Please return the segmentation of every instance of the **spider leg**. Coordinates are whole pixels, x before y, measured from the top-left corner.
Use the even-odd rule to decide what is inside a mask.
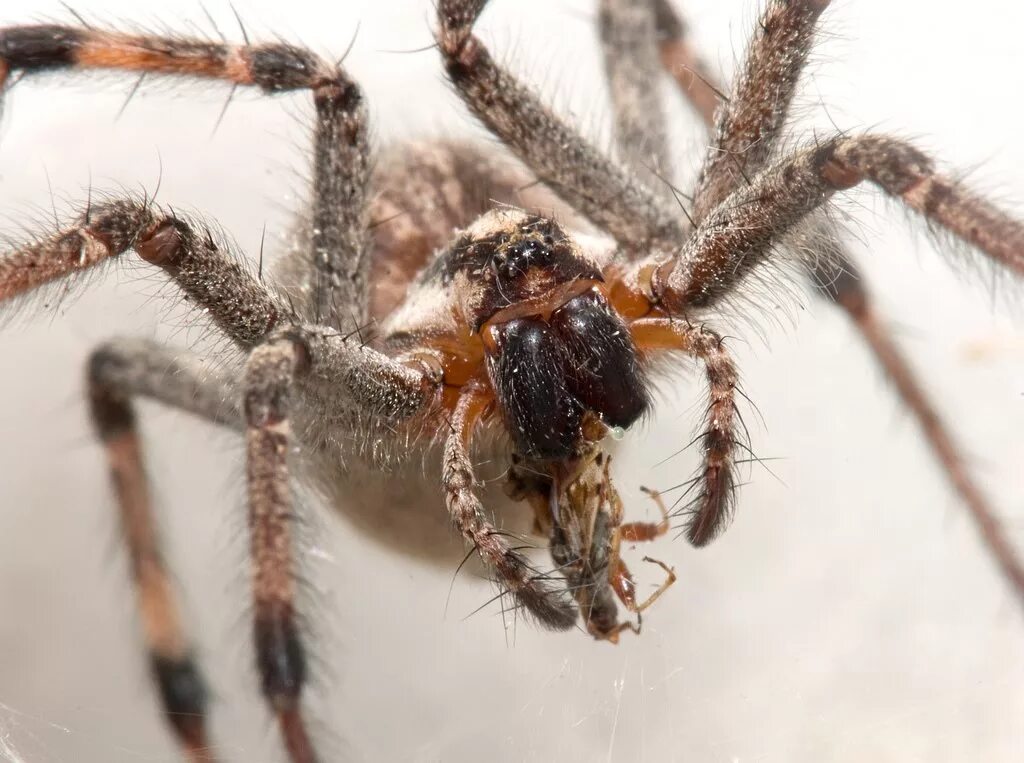
[[[631,522],[619,525],[618,532],[622,540],[629,542],[647,542],[655,540],[668,532],[669,528],[669,513],[668,508],[659,492],[641,486],[641,490],[653,500],[662,515],[662,520],[658,522]]]
[[[559,118],[528,89],[495,63],[485,46],[471,31],[485,4],[485,0],[439,0],[438,5],[438,41],[448,76],[460,96],[475,116],[564,200],[597,225],[608,231],[628,252],[646,252],[649,248],[675,249],[685,236],[687,227],[672,203],[649,189],[599,151]]]
[[[970,474],[959,446],[874,308],[863,282],[855,271],[851,269],[836,274],[825,274],[829,279],[821,281],[821,292],[847,314],[886,372],[903,402],[913,413],[926,439],[954,488],[967,507],[986,546],[1002,572],[1020,596],[1024,599],[1024,564],[1008,537],[998,516]]]
[[[338,71],[336,81],[315,89],[314,98],[317,116],[314,140],[311,229],[313,308],[318,322],[328,322],[325,317],[332,316],[332,324],[340,328],[346,320],[355,320],[359,325],[367,320],[369,306],[369,256],[368,201],[370,170],[370,153],[366,109],[361,90]]]
[[[723,346],[722,337],[702,326],[695,326],[676,320],[660,318],[643,318],[629,325],[636,345],[647,350],[671,350],[680,351],[697,358],[703,363],[709,387],[709,404],[707,410],[707,427],[700,438],[704,462],[698,482],[699,488],[696,497],[679,512],[687,517],[686,534],[692,544],[702,547],[714,539],[727,523],[734,505],[736,476],[735,454],[738,444],[737,429],[740,424],[736,411],[735,394],[738,376],[734,362]]]
[[[317,759],[300,708],[300,695],[306,680],[305,652],[300,640],[296,618],[294,566],[291,523],[294,519],[288,471],[288,452],[292,445],[289,424],[289,405],[295,376],[307,371],[309,360],[301,345],[283,338],[265,343],[253,350],[246,365],[243,384],[244,414],[246,426],[247,476],[256,658],[263,693],[279,725],[290,760],[304,763]]]
[[[350,402],[391,421],[414,414],[433,399],[434,387],[424,374],[343,337],[330,327],[300,326],[281,331],[251,351],[245,368],[242,393],[247,447],[247,476],[254,612],[254,638],[263,694],[279,724],[291,762],[307,763],[317,759],[301,710],[300,696],[307,677],[305,654],[297,624],[295,564],[291,525],[294,515],[290,483],[289,454],[296,444],[291,429],[292,402],[301,384],[322,381],[343,390]]]
[[[905,142],[888,136],[866,134],[858,137],[834,137],[782,159],[733,192],[706,217],[683,248],[678,259],[662,265],[657,274],[659,296],[671,311],[711,306],[732,289],[750,270],[766,260],[775,245],[784,243],[785,235],[820,208],[834,192],[851,188],[866,179],[917,212],[1017,274],[1024,275],[1024,225],[966,187],[938,173],[931,158]]]
[[[709,127],[714,123],[715,113],[719,105],[722,88],[716,83],[716,78],[687,38],[688,27],[675,11],[672,0],[655,0],[656,23],[660,57],[663,68],[675,81],[680,91]]]
[[[282,43],[232,45],[191,38],[125,34],[114,31],[58,25],[41,25],[0,28],[0,96],[11,72],[33,73],[58,69],[90,70],[97,69],[219,80],[238,86],[252,86],[268,94],[304,89],[312,91],[316,110],[311,215],[306,233],[312,292],[307,318],[327,318],[340,309],[346,319],[365,320],[367,307],[368,269],[366,218],[369,154],[365,108],[360,90],[339,67],[302,48]]]
[[[636,599],[636,585],[631,573],[621,557],[619,549],[620,542],[615,539],[610,555],[608,576],[610,584],[616,595],[628,610],[638,616],[636,624],[625,621],[616,628],[618,632],[628,627],[636,633],[640,633],[641,621],[639,616],[657,601],[677,580],[674,569],[662,562],[645,556],[644,561],[659,566],[666,574],[665,580],[646,599],[638,603]]]
[[[105,343],[92,353],[88,364],[88,395],[95,431],[105,447],[138,602],[151,674],[157,686],[166,720],[191,761],[213,761],[207,730],[207,690],[184,630],[171,579],[161,554],[150,493],[142,459],[132,399],[140,395],[197,415],[206,420],[240,429],[240,411],[233,405],[233,381],[205,367],[196,356],[147,341],[122,339]]]
[[[506,540],[486,518],[484,509],[473,490],[475,479],[469,452],[473,432],[490,403],[490,399],[471,383],[463,390],[450,421],[451,430],[444,447],[442,478],[446,504],[456,527],[474,547],[486,565],[495,571],[501,584],[515,597],[516,601],[545,626],[552,629],[565,630],[574,626],[577,611],[564,592],[548,585],[533,571],[525,557],[510,548]]]
[[[395,419],[420,411],[433,397],[432,381],[420,370],[400,363],[354,341],[349,341],[333,327],[298,327],[262,284],[216,244],[209,232],[199,232],[184,220],[128,198],[91,207],[72,227],[0,257],[0,302],[133,249],[148,263],[159,266],[217,326],[243,348],[252,348],[243,380],[256,624],[255,639],[264,692],[278,718],[289,754],[295,763],[312,761],[316,758],[299,711],[299,695],[305,676],[303,654],[294,623],[290,537],[291,499],[287,482],[288,404],[295,378],[319,387],[317,399],[379,417]],[[144,361],[132,365],[105,354],[94,360],[93,373],[103,383],[92,388],[97,421],[111,457],[127,520],[140,523],[128,531],[142,533],[138,543],[151,545],[146,496],[136,439],[129,428],[131,411],[124,406],[124,388],[177,400],[174,386],[157,389]],[[171,672],[160,680],[181,682],[175,691],[195,691],[194,702],[201,702],[197,674],[174,662],[160,669]],[[216,418],[213,402],[186,380],[180,383],[180,395],[194,395],[188,404]],[[198,743],[201,726],[191,723],[186,744]],[[165,607],[143,617],[169,617],[173,611]],[[168,641],[168,650],[184,649],[178,642]],[[174,635],[173,622],[160,633]],[[161,357],[153,355],[147,360],[156,367]],[[161,577],[146,585],[161,586]],[[153,578],[152,561],[145,573]]]
[[[639,635],[641,625],[641,614],[677,581],[674,570],[662,562],[644,556],[644,561],[659,565],[666,573],[665,581],[646,599],[638,604],[636,598],[636,585],[631,573],[621,556],[621,545],[623,541],[630,542],[652,541],[669,531],[669,511],[659,493],[645,488],[640,488],[654,500],[662,515],[662,521],[657,523],[645,522],[618,523],[624,512],[621,499],[616,492],[612,496],[612,522],[614,526],[608,552],[608,582],[615,594],[628,610],[637,615],[637,623],[624,621],[605,637],[617,644],[618,634],[628,628]]]
[[[280,321],[286,318],[286,311],[258,280],[248,273],[239,260],[224,251],[213,238],[208,228],[200,228],[179,217],[133,199],[125,199],[96,205],[85,211],[74,224],[49,236],[0,256],[0,304],[58,279],[82,272],[132,249],[145,261],[159,267],[182,289],[189,299],[205,312],[222,331],[244,347],[255,345]]]
[[[651,188],[658,189],[664,185],[654,174],[670,175],[669,144],[659,88],[651,85],[659,80],[660,63],[657,43],[655,9],[652,0],[599,0],[599,26],[605,70],[613,105],[615,134],[619,157],[635,174],[639,174]]]
[[[714,133],[695,191],[693,217],[698,223],[734,189],[762,168],[769,158],[785,121],[797,83],[812,46],[817,19],[829,4],[831,0],[769,0],[755,30],[739,75],[733,83],[728,100],[717,112]]]
[[[264,287],[236,261],[218,248],[211,236],[198,233],[187,222],[135,201],[127,200],[101,205],[89,210],[74,226],[0,258],[0,302],[134,248],[147,262],[160,266],[221,329],[243,347],[258,345],[286,314]],[[277,711],[293,761],[313,761],[312,750],[299,715],[297,700],[303,677],[301,649],[290,618],[291,585],[287,583],[289,494],[275,479],[288,477],[282,462],[286,439],[275,416],[280,412],[285,391],[278,376],[291,368],[276,344],[253,353],[246,375],[246,420],[248,424],[250,496],[257,607],[257,648],[265,692]],[[336,331],[325,327],[318,333],[307,331],[310,339],[303,346],[317,374],[328,376],[337,395],[366,411],[387,415],[417,407],[425,394],[423,375],[356,343],[346,344]],[[145,500],[140,494],[138,455],[131,438],[119,440],[114,456],[122,461],[120,473],[133,469],[136,479],[124,488],[136,491],[135,503]]]

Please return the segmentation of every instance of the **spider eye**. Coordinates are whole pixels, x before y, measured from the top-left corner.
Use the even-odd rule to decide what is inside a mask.
[[[518,242],[508,247],[505,252],[503,261],[499,264],[499,274],[507,280],[523,274],[531,267],[536,267],[548,263],[551,253],[550,249],[541,242],[533,239],[527,239]]]
[[[640,417],[649,405],[646,381],[637,359],[635,349],[628,329],[600,295],[590,292],[572,299],[552,315],[550,326],[557,336],[566,363],[568,388],[587,408],[599,413],[607,424],[613,427],[628,427]]]
[[[534,319],[515,319],[496,328],[498,351],[487,355],[487,371],[505,417],[506,424],[519,452],[528,457],[543,460],[566,458],[571,454],[580,437],[581,406],[566,386],[565,360],[559,348],[559,340],[542,320]]]

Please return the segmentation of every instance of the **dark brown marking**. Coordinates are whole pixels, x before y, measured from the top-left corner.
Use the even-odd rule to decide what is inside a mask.
[[[41,70],[71,65],[74,61],[75,54],[85,39],[86,34],[77,29],[55,25],[39,25],[0,29],[0,57],[10,69],[28,69]]]
[[[94,425],[101,440],[107,440],[132,431],[135,425],[133,410],[125,397],[109,387],[107,380],[116,373],[116,368],[123,361],[117,353],[101,349],[90,356],[87,371],[88,389],[90,408]]]
[[[830,160],[821,166],[821,174],[824,180],[836,190],[845,190],[850,188],[862,181],[863,175],[855,169],[847,165],[841,163],[834,160]]]
[[[863,175],[854,168],[835,158],[836,145],[834,141],[827,141],[812,154],[810,161],[813,167],[815,167],[825,181],[833,188],[837,190],[845,190],[857,184],[863,179]],[[792,165],[789,169],[791,175],[797,171]],[[787,182],[792,182],[791,178],[787,178]]]
[[[176,658],[153,654],[151,658],[151,670],[157,684],[163,708],[169,722],[186,749],[201,760],[213,760],[208,755],[208,744],[205,726],[208,698],[205,684],[191,656]]]
[[[277,44],[275,45],[263,45],[250,49],[247,54],[252,82],[267,92],[277,92],[315,87],[322,79],[327,68],[320,59],[308,51],[291,45]]]
[[[279,608],[272,611],[258,612],[254,625],[255,647],[262,689],[276,711],[280,711],[291,707],[298,699],[307,676],[307,671],[304,651],[294,621],[294,613],[289,609]]]
[[[939,214],[940,210],[955,201],[955,191],[951,185],[940,180],[936,180],[930,184],[928,191],[921,206],[922,210],[927,217],[935,217]]]

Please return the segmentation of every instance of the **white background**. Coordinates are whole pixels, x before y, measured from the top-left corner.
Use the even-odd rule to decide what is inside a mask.
[[[1016,761],[1024,756],[1024,619],[914,430],[843,318],[807,300],[781,310],[781,328],[765,318],[767,341],[752,334],[735,343],[748,391],[765,417],[747,416],[758,455],[781,459],[751,471],[734,526],[713,547],[697,552],[678,540],[646,550],[676,566],[680,581],[649,614],[644,633],[613,648],[578,633],[548,634],[524,625],[504,630],[495,606],[464,620],[492,591],[472,575],[460,575],[445,608],[455,561],[427,567],[367,541],[343,522],[325,522],[306,567],[318,598],[314,709],[332,759],[446,761]],[[187,340],[190,332],[159,325],[167,311],[160,280],[127,266],[58,311],[17,318],[0,335],[0,758],[29,761],[176,761],[148,682],[100,451],[91,440],[81,396],[82,365],[89,347],[116,332]],[[154,187],[162,165],[161,201],[202,210],[222,223],[251,254],[266,223],[269,241],[284,231],[304,164],[306,97],[238,97],[211,138],[226,87],[151,85],[117,118],[131,77],[26,80],[9,96],[0,130],[0,224],[6,233],[48,218],[50,194],[80,200],[89,181],[101,189]],[[881,128],[911,136],[1024,214],[1024,141],[1020,140],[1024,9],[996,0],[954,3],[842,0],[823,19],[829,32],[804,89],[805,127]],[[1014,298],[993,297],[987,278],[960,279],[891,206],[863,193],[851,207],[859,255],[900,338],[970,455],[975,470],[1019,542],[1024,541],[1024,336]],[[143,425],[167,543],[214,693],[212,733],[226,760],[280,761],[279,743],[260,703],[251,666],[239,447],[234,438],[178,415],[145,405]],[[334,3],[236,1],[253,37],[278,33],[338,56],[360,28],[347,65],[368,92],[379,142],[417,133],[475,129],[443,84],[435,52],[401,53],[429,45],[429,3],[418,0]],[[590,2],[496,2],[480,24],[494,48],[600,140],[607,117]],[[635,517],[649,511],[638,485],[669,486],[690,474],[693,453],[656,465],[692,438],[701,386],[686,378],[674,383],[647,430],[630,434],[616,462],[619,487]],[[729,73],[756,11],[752,0],[687,0],[693,31],[715,68]],[[198,3],[83,2],[75,9],[113,21],[158,21],[185,32],[190,20],[209,30]],[[682,175],[693,172],[700,156],[701,130],[684,108],[671,110]],[[0,25],[68,15],[56,2],[7,0]],[[227,3],[213,2],[210,10],[230,38],[240,38]]]

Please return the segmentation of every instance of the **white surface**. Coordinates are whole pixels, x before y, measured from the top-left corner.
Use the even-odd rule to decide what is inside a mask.
[[[492,594],[486,584],[461,574],[445,607],[454,566],[425,567],[367,543],[342,522],[330,523],[316,541],[325,554],[308,565],[319,596],[315,710],[333,747],[359,760],[472,761],[1017,761],[1024,756],[1024,621],[934,464],[848,326],[821,305],[788,310],[786,328],[737,346],[747,389],[768,423],[748,415],[758,455],[783,458],[751,473],[732,529],[706,551],[664,541],[650,551],[676,566],[680,581],[648,615],[644,635],[613,648],[576,633],[554,635],[523,626],[504,631],[494,609],[462,619]],[[176,761],[148,684],[99,449],[91,442],[81,398],[82,363],[90,346],[119,331],[186,339],[189,332],[161,325],[160,282],[125,267],[58,313],[19,320],[0,332],[3,407],[0,461],[0,759],[43,761]],[[47,173],[56,194],[79,200],[90,176],[98,188],[153,188],[162,165],[161,200],[202,210],[222,223],[249,253],[257,251],[262,227],[281,232],[303,162],[305,99],[238,97],[214,137],[210,135],[227,90],[212,86],[146,87],[118,121],[115,117],[132,79],[90,78],[23,82],[8,100],[0,134],[0,206],[6,231],[48,217]],[[843,0],[824,19],[835,38],[823,46],[804,94],[811,125],[841,126],[897,129],[973,175],[979,186],[1024,203],[1024,141],[1020,140],[1024,9],[995,0],[955,3]],[[966,287],[890,207],[865,194],[853,208],[863,240],[856,248],[904,344],[973,458],[976,472],[1021,541],[1024,530],[1024,339],[1019,317],[992,300],[981,278]],[[250,666],[238,444],[183,417],[146,406],[147,455],[162,509],[165,536],[214,690],[213,735],[227,760],[280,761],[276,732],[268,725]],[[394,54],[428,45],[428,2],[277,3],[235,2],[254,38],[277,32],[339,55],[360,23],[348,67],[369,91],[378,138],[471,124],[442,84],[435,52]],[[593,130],[605,119],[590,2],[496,2],[481,24],[495,45]],[[690,473],[693,454],[656,465],[691,438],[701,385],[685,380],[662,406],[648,432],[630,435],[616,463],[620,489],[635,515],[648,510],[636,486],[668,486]],[[729,69],[756,12],[751,0],[686,0],[689,18],[710,59]],[[206,23],[197,3],[82,2],[75,9],[116,20]],[[673,109],[683,168],[696,167],[702,133],[684,109]],[[66,18],[57,2],[7,0],[0,24],[31,21],[43,12]],[[212,3],[212,12],[229,37],[239,37],[226,3]]]

